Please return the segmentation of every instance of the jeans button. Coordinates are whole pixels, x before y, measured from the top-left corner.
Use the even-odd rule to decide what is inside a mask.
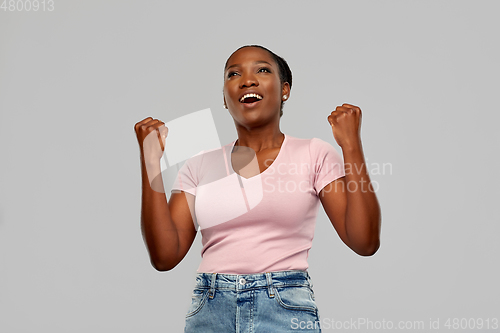
[[[246,280],[243,278],[240,278],[239,282],[242,286],[243,285],[246,283]]]

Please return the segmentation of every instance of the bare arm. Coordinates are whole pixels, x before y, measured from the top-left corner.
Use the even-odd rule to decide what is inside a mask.
[[[161,155],[152,156],[148,153],[145,154],[142,144],[145,136],[153,130],[162,126],[162,122],[153,120],[149,117],[136,124],[135,128],[137,133],[141,149],[142,200],[141,205],[141,230],[153,267],[159,271],[167,271],[172,269],[184,258],[192,244],[197,232],[194,226],[192,217],[194,212],[189,209],[194,207],[194,196],[184,192],[172,193],[169,203],[167,201],[166,194],[157,190],[163,187],[163,180],[161,174],[160,159]],[[147,172],[156,176],[151,184]]]
[[[191,246],[195,238],[197,231],[194,226],[189,204],[188,200],[194,202],[194,198],[191,194],[184,192],[172,193],[169,203],[167,201],[166,194],[155,191],[151,188],[145,171],[145,167],[142,167],[142,191],[141,214],[141,226],[143,238],[148,249],[152,265],[159,271],[167,271],[172,269],[184,258]],[[163,182],[160,171],[155,179],[154,182]],[[157,168],[160,169],[159,163]]]
[[[359,107],[347,103],[337,107],[328,118],[335,139],[342,148],[345,165],[349,167],[344,176],[334,181],[321,190],[320,199],[327,215],[343,242],[359,255],[368,256],[373,255],[380,246],[381,210],[367,170],[360,137],[361,111]]]
[[[320,199],[326,213],[337,232],[344,243],[359,255],[368,256],[373,255],[378,249],[380,245],[381,214],[379,204],[367,171],[361,146],[343,149],[344,163],[350,166],[349,170],[354,172],[346,172],[346,176],[338,179],[323,188],[320,194]]]

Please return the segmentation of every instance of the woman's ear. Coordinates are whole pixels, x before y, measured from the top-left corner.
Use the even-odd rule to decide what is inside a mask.
[[[282,100],[286,100],[289,99],[290,95],[290,87],[288,82],[286,82],[283,84],[282,93]]]

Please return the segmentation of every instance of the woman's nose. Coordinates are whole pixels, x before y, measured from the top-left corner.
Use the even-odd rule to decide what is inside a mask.
[[[248,87],[253,85],[258,86],[258,82],[256,78],[253,74],[243,74],[243,76],[241,82],[241,87]]]

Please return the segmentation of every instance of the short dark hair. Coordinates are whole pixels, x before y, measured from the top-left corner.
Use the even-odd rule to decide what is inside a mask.
[[[288,82],[291,90],[292,84],[292,73],[285,59],[277,55],[273,52],[266,48],[260,45],[244,45],[235,50],[231,55],[226,61],[224,69],[227,67],[229,59],[235,52],[243,48],[248,47],[257,47],[267,51],[271,55],[275,62],[279,70],[280,83],[283,84],[286,82]],[[284,102],[282,99],[280,107],[280,118],[283,114],[283,106]]]

